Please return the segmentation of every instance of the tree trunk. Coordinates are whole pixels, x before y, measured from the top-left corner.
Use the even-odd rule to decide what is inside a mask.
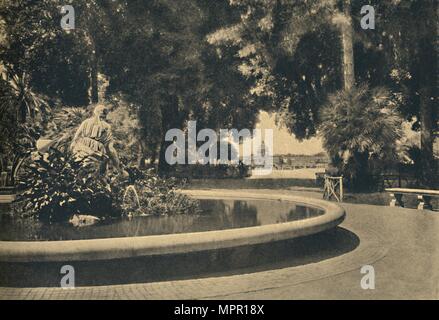
[[[182,128],[184,123],[187,118],[187,112],[179,109],[179,98],[175,95],[170,95],[161,99],[166,99],[166,105],[161,109],[162,131],[163,134],[161,144],[160,142],[159,159],[158,170],[161,175],[164,175],[169,172],[172,167],[166,160],[165,153],[166,155],[166,149],[173,143],[169,141],[165,141],[165,136],[167,131],[171,129],[177,129]]]
[[[369,191],[373,187],[372,183],[372,179],[369,168],[369,152],[367,151],[365,152],[354,152],[353,158],[355,170],[352,181],[352,186],[353,191],[359,192],[364,191]]]
[[[435,12],[436,13],[434,1],[426,1],[425,5],[429,6],[429,11],[430,15],[425,17],[422,22],[424,30],[431,30],[431,32],[426,32],[425,37],[419,41],[419,52],[420,56],[418,61],[420,69],[419,71],[420,101],[419,117],[421,129],[421,159],[423,175],[422,180],[423,184],[428,187],[435,187],[438,182],[436,180],[438,172],[437,164],[434,158],[433,150],[434,138],[434,130],[437,120],[433,111],[435,101],[434,99],[437,82],[437,47],[435,44],[437,32]]]
[[[169,146],[172,143],[167,141],[166,142],[163,138],[162,144],[161,142],[159,153],[158,172],[161,176],[166,176],[170,171],[171,166],[166,160],[166,151]]]
[[[94,49],[92,55],[91,65],[90,76],[90,100],[92,104],[98,103],[99,99],[98,86],[98,64],[96,52],[96,49]]]
[[[140,142],[139,140],[138,150],[137,167],[142,170],[142,169],[146,169],[146,163],[145,163],[148,157],[147,154],[147,148],[146,144],[142,139]]]
[[[434,177],[436,173],[435,166],[435,162],[433,154],[433,144],[434,140],[433,131],[433,117],[429,91],[428,89],[423,89],[420,93],[421,97],[420,106],[420,114],[421,136],[421,153],[423,177],[423,183],[427,186],[433,187],[434,181]]]
[[[419,90],[420,96],[420,103],[419,116],[421,131],[421,163],[423,175],[422,180],[423,184],[428,187],[434,187],[437,182],[435,178],[437,178],[437,164],[434,158],[433,150],[434,138],[434,125],[433,100],[432,100],[434,89],[431,85],[434,85],[434,75],[424,69],[423,74],[426,76],[423,76],[420,84],[422,88]],[[430,59],[424,55],[424,59],[420,60],[425,62],[425,66],[429,66],[432,70],[436,70],[433,66],[434,63],[430,55]],[[433,63],[433,64],[428,63],[427,60]],[[430,79],[427,79],[430,73]]]
[[[353,29],[351,15],[351,0],[344,0],[343,7],[344,14],[344,18],[341,27],[342,46],[343,64],[343,81],[345,91],[350,91],[355,84],[354,62],[353,41]]]

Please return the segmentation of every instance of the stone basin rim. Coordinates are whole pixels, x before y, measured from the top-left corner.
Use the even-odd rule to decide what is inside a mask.
[[[344,209],[337,204],[323,200],[293,195],[274,195],[237,191],[226,191],[184,190],[183,193],[202,199],[271,200],[286,201],[324,210],[323,215],[307,219],[282,223],[242,228],[186,233],[129,237],[77,240],[47,241],[0,241],[0,263],[68,262],[121,259],[152,256],[190,253],[223,249],[281,241],[309,235],[324,231],[335,227],[343,222],[346,214]]]

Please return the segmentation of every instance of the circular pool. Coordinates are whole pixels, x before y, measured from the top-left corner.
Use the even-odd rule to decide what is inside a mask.
[[[276,195],[254,194],[250,192],[230,191],[183,191],[189,195],[200,199],[203,213],[197,216],[149,217],[142,217],[130,220],[76,229],[58,226],[47,229],[40,227],[31,230],[24,228],[16,230],[3,226],[0,235],[0,263],[19,263],[62,262],[110,260],[165,255],[184,254],[271,243],[315,234],[335,227],[343,221],[345,216],[344,210],[336,204],[321,200],[289,195]]]

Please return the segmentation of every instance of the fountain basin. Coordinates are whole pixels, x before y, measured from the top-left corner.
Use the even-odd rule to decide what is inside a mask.
[[[80,240],[54,241],[0,241],[0,262],[11,263],[58,262],[90,261],[107,260],[192,253],[263,244],[296,238],[321,232],[336,227],[345,219],[345,211],[337,204],[321,200],[289,195],[277,195],[253,194],[249,192],[223,191],[217,192],[188,190],[183,192],[198,199],[225,199],[285,201],[323,210],[323,214],[309,219],[243,228],[198,232],[132,237]]]

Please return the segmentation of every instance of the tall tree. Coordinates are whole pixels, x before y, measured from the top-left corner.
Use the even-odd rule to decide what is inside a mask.
[[[290,1],[274,0],[260,1],[232,0],[230,4],[242,12],[240,21],[226,28],[222,28],[210,36],[210,42],[216,46],[233,45],[241,59],[241,72],[253,82],[252,95],[267,98],[271,101],[273,110],[280,111],[279,118],[299,139],[313,136],[320,121],[319,110],[329,94],[343,88],[349,90],[356,83],[366,82],[371,86],[388,86],[392,91],[391,97],[409,121],[415,116],[414,128],[421,128],[425,177],[431,177],[435,170],[432,149],[433,133],[437,126],[437,108],[433,107],[437,97],[436,93],[437,47],[434,40],[437,36],[437,2],[433,0],[380,1],[374,0],[367,2],[376,9],[376,30],[363,30],[360,26],[362,2],[346,0],[334,1]]]
[[[63,104],[72,105],[84,105],[88,103],[89,73],[89,56],[88,47],[72,33],[65,32],[59,25],[62,17],[60,9],[64,2],[55,0],[49,1],[19,0],[15,1],[7,0],[0,3],[0,16],[4,22],[6,34],[6,41],[0,49],[0,62],[17,74],[26,73],[30,80],[30,85],[38,92],[42,93],[55,100],[60,100]]]
[[[336,0],[312,1],[290,1],[278,0],[258,1],[238,0],[229,2],[242,14],[239,21],[210,35],[209,42],[220,47],[233,46],[241,60],[240,71],[253,85],[250,91],[257,108],[267,108],[278,111],[281,115],[277,118],[284,124],[300,139],[315,136],[318,121],[319,109],[328,93],[332,92],[342,85],[342,77],[339,71],[342,47],[339,38],[339,30],[331,20],[339,10]]]
[[[344,90],[349,91],[352,89],[355,84],[354,53],[353,34],[353,30],[351,14],[351,0],[343,0],[343,14],[338,14],[334,19],[340,26],[341,31],[343,64],[343,80]]]
[[[422,180],[426,186],[439,185],[437,178],[439,174],[439,169],[433,153],[434,132],[438,129],[439,113],[437,106],[438,95],[437,91],[438,83],[437,73],[438,67],[438,48],[437,44],[438,30],[437,26],[438,4],[435,0],[408,0],[389,3],[375,2],[376,12],[382,12],[377,23],[382,25],[382,30],[372,41],[379,43],[385,55],[386,62],[391,68],[386,84],[399,94],[402,101],[400,109],[407,119],[413,122],[413,129],[421,131],[421,163],[423,175]]]
[[[103,37],[107,40],[101,49],[102,70],[110,79],[109,93],[121,92],[137,107],[142,126],[144,140],[147,141],[142,157],[158,158],[161,170],[166,171],[165,151],[170,142],[164,140],[165,132],[172,128],[184,129],[188,120],[198,120],[198,130],[207,127],[212,128],[237,127],[254,125],[258,113],[249,109],[246,100],[248,96],[248,88],[241,74],[234,67],[237,60],[233,58],[234,50],[224,50],[220,53],[206,43],[205,36],[236,16],[225,1],[208,2],[191,0],[179,1],[160,0],[151,2],[139,1],[115,1],[107,5],[107,10],[112,18],[105,27]]]

